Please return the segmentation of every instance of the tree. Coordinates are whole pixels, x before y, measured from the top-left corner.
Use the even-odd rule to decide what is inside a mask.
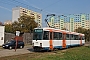
[[[80,27],[79,28],[74,30],[79,33],[84,33],[87,29]]]
[[[18,20],[18,21],[17,23],[16,21],[12,24],[13,28],[14,33],[17,29],[18,30],[22,32],[32,32],[34,28],[35,28],[39,25],[34,21],[34,17],[26,15],[21,16]]]
[[[85,31],[85,35],[86,41],[90,41],[90,29],[89,29]]]
[[[86,29],[81,27],[77,28],[79,29],[75,29],[76,32],[85,34],[85,39],[86,41],[90,41],[90,29]]]
[[[16,31],[20,31],[20,26],[19,22],[15,21],[12,23],[12,29],[14,34]]]
[[[10,24],[6,24],[5,27],[5,32],[10,33],[14,32],[12,30],[12,25]]]
[[[1,27],[3,24],[1,21],[0,23]]]

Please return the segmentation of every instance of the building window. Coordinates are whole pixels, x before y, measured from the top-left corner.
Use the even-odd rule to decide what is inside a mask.
[[[62,24],[61,26],[63,26]]]
[[[82,27],[84,27],[83,25]]]
[[[63,27],[60,28],[63,29]]]

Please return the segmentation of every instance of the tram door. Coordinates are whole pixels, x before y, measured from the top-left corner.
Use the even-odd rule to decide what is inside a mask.
[[[66,33],[63,33],[62,45],[62,48],[66,48]]]
[[[80,34],[80,45],[82,45],[82,36]]]
[[[50,46],[50,50],[53,50],[53,32],[51,30],[49,36],[50,34],[50,42],[49,40]]]

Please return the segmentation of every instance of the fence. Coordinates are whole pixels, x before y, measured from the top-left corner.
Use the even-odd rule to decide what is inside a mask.
[[[23,40],[25,44],[32,44],[32,41],[33,33],[24,33],[22,37],[23,37]],[[9,33],[5,33],[4,41],[5,39],[4,43],[11,40],[11,39],[15,37],[15,34]]]

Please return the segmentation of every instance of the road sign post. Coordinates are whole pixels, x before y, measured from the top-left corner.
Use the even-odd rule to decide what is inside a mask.
[[[18,37],[15,37],[16,42],[15,51],[16,52],[18,41]],[[16,31],[16,36],[19,36],[20,35],[20,31]]]

